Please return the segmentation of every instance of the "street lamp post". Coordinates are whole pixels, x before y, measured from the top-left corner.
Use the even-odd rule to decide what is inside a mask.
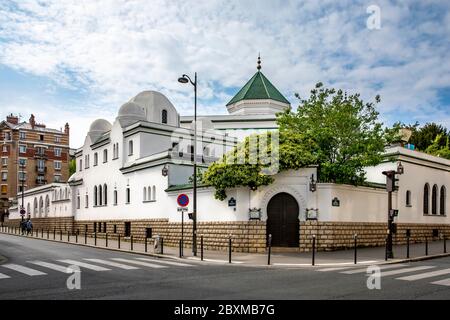
[[[194,256],[197,256],[197,238],[196,236],[197,228],[197,170],[197,112],[197,74],[195,71],[194,78],[193,82],[188,75],[184,74],[177,81],[184,84],[188,83],[192,84],[194,88],[194,134],[193,157],[193,171],[194,169],[193,176],[193,213],[192,215],[193,225],[192,244],[193,242],[192,251]]]

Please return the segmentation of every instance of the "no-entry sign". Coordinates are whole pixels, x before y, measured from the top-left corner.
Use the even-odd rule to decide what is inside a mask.
[[[184,207],[188,206],[189,202],[189,197],[185,194],[179,194],[177,198],[177,202],[180,207]]]

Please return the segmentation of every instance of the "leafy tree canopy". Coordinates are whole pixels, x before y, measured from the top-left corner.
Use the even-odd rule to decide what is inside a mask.
[[[341,90],[324,88],[321,82],[312,90],[309,99],[302,99],[297,95],[300,101],[300,105],[296,111],[289,109],[277,115],[277,122],[279,126],[279,146],[277,150],[272,149],[277,144],[269,143],[260,143],[262,138],[273,139],[273,135],[269,133],[248,137],[232,151],[224,156],[221,160],[211,165],[202,175],[202,181],[215,187],[215,198],[222,200],[226,198],[226,189],[241,186],[247,186],[253,189],[273,182],[273,176],[267,173],[267,165],[260,159],[253,159],[250,140],[257,139],[257,146],[258,152],[266,152],[274,159],[278,160],[277,171],[292,169],[297,169],[310,165],[318,165],[319,181],[326,182],[360,184],[365,181],[364,167],[376,165],[382,161],[382,153],[386,145],[398,138],[398,130],[384,130],[380,122],[374,105],[380,101],[378,95],[374,102],[364,103],[358,94],[349,95]],[[245,159],[245,162],[230,161],[238,158]]]

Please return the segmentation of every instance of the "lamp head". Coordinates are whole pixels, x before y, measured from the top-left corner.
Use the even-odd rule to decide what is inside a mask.
[[[178,82],[183,83],[181,84],[185,84],[189,82],[189,81],[185,75],[181,76],[183,77],[178,78]]]

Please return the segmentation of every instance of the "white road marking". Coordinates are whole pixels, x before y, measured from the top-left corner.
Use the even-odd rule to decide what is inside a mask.
[[[135,270],[139,269],[138,267],[127,265],[116,262],[99,259],[83,259],[92,262],[94,262],[111,266],[126,270]]]
[[[316,270],[322,272],[338,271],[350,269],[352,267],[336,267],[332,268],[328,268]]]
[[[434,266],[418,266],[420,267],[405,268],[403,269],[393,270],[385,272],[381,271],[381,276],[388,276],[411,272],[424,270],[434,268]]]
[[[207,262],[222,263],[229,263],[229,261],[227,260],[209,259],[205,258],[202,260]],[[201,258],[195,257],[187,257],[187,259],[199,261],[201,261]],[[239,261],[232,261],[232,264],[241,264],[245,262]]]
[[[58,261],[72,265],[75,265],[84,268],[96,271],[110,271],[111,269],[106,268],[99,266],[94,265],[74,260],[66,259],[68,260],[58,260]]]
[[[3,279],[10,278],[10,276],[0,273],[0,279]]]
[[[442,285],[446,286],[450,286],[450,279],[445,279],[443,280],[432,282],[432,284]]]
[[[47,268],[64,273],[72,273],[75,271],[73,270],[68,268],[68,267],[55,264],[47,262],[41,261],[28,261],[29,263],[41,266]]]
[[[112,260],[128,263],[134,264],[137,265],[144,266],[152,268],[166,268],[166,266],[159,265],[146,262],[134,260],[125,259],[121,258],[112,258]]]
[[[5,264],[1,266],[27,275],[32,276],[46,275],[46,273],[36,270],[20,265],[14,264]]]
[[[435,271],[418,274],[414,275],[397,278],[399,280],[413,281],[423,279],[439,276],[443,275],[450,274],[450,268],[446,269],[444,269]]]
[[[392,264],[390,265],[381,265],[379,266],[382,272],[385,270],[404,267],[406,266],[403,264]],[[346,274],[367,273],[367,267],[370,267],[368,266],[364,268],[363,268],[346,271],[341,272],[341,273]]]
[[[170,265],[177,266],[189,267],[193,267],[193,265],[177,262],[163,260],[159,259],[159,260],[144,258],[137,258],[137,260],[147,261],[149,262],[153,262],[157,263]]]

